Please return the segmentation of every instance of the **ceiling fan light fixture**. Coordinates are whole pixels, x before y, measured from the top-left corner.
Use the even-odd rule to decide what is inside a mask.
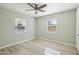
[[[29,6],[33,8],[33,10],[29,10],[29,11],[33,11],[34,9],[36,15],[38,12],[39,11],[44,12],[46,11],[42,10],[43,8],[47,6],[47,4],[42,4],[44,5],[39,6],[39,4],[33,3],[27,3]]]
[[[35,10],[35,14],[39,13],[38,12],[38,10]]]

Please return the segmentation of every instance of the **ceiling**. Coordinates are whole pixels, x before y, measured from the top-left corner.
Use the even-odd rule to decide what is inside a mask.
[[[38,14],[35,14],[34,11],[26,11],[24,10],[33,9],[28,5],[26,4],[28,3],[0,3],[0,7],[3,8],[9,9],[15,11],[22,13],[23,13],[30,16],[37,17],[46,15],[55,13],[64,11],[77,8],[79,5],[78,3],[43,3],[48,5],[44,8],[42,9],[46,11],[47,12],[38,12]],[[39,3],[40,5],[42,4],[40,3]]]

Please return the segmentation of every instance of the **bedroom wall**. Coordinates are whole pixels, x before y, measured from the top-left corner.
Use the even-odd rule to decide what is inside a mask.
[[[42,38],[46,39],[53,40],[65,43],[68,43],[73,45],[77,44],[75,43],[76,41],[76,10],[75,9],[73,10],[64,11],[59,13],[58,13],[44,16],[36,18],[36,25],[37,23],[36,27],[37,31],[36,32],[37,36],[36,34],[37,38]],[[53,20],[51,19],[57,19],[58,23],[57,28],[57,32],[55,33],[47,33],[46,30],[46,20],[51,20],[49,19]]]
[[[76,23],[75,19],[76,21],[76,10],[75,9],[73,10],[66,11],[54,14],[44,16],[36,18],[31,17],[24,14],[9,10],[1,8],[0,9],[0,47],[5,46],[5,45],[13,43],[24,40],[29,40],[27,39],[32,38],[36,36],[36,37],[41,38],[45,38],[50,40],[54,40],[67,43],[74,45],[77,43],[75,43],[76,39],[76,35],[75,37],[76,29],[75,30],[76,25],[75,23]],[[27,27],[27,32],[23,33],[15,33],[15,27],[14,29],[15,22],[15,18],[17,17],[21,18],[26,19]],[[56,33],[46,33],[46,20],[50,20],[48,19],[57,19],[58,21],[57,31],[58,30]]]
[[[30,38],[33,38],[35,35],[35,19],[32,17],[28,16],[24,14],[13,11],[1,8],[0,9],[0,47],[4,46],[8,44],[14,43],[19,41],[26,40]],[[27,27],[26,25],[27,29],[27,32],[23,33],[16,33],[15,30],[15,18],[17,17],[21,18],[26,19]]]

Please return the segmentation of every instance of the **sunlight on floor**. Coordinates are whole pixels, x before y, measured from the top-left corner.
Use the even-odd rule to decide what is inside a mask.
[[[44,54],[47,55],[60,55],[60,52],[53,49],[47,48],[46,46]]]

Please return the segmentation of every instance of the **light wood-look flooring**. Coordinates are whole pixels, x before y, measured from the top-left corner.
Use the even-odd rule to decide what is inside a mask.
[[[19,44],[12,46],[6,48],[0,49],[0,55],[45,55],[44,52],[45,52],[45,48],[48,48],[53,49],[60,52],[61,55],[77,55],[77,51],[76,48],[71,47],[69,46],[63,45],[58,43],[45,40],[39,39],[34,39],[30,41],[29,41]]]

